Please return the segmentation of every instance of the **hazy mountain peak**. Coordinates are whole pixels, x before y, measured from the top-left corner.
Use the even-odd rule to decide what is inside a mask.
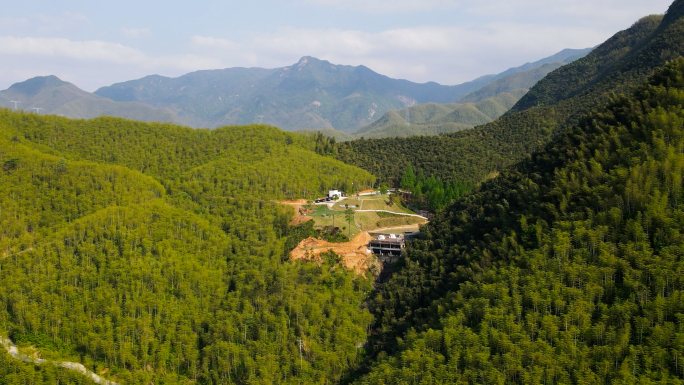
[[[154,108],[148,105],[140,103],[121,103],[89,93],[68,82],[63,81],[54,75],[33,78],[13,85],[6,90],[0,92],[0,106],[22,109],[28,111],[34,111],[41,114],[63,115],[70,118],[87,119],[105,115],[110,116],[116,116],[128,119],[146,121],[182,123],[175,113],[166,108]],[[159,79],[159,76],[152,76],[148,79]],[[15,108],[13,101],[19,101]]]
[[[319,59],[311,56],[304,56],[295,64],[283,69],[289,70],[302,71],[307,69],[310,70],[321,70],[325,72],[335,71],[341,68],[353,68],[353,67],[342,65],[336,65],[326,60]]]
[[[298,67],[302,67],[307,65],[309,61],[310,58],[308,57],[302,57],[298,63]]]
[[[47,76],[40,76],[29,79],[23,82],[13,84],[9,89],[10,91],[26,95],[26,96],[31,97],[36,95],[46,88],[50,88],[62,86],[70,83],[64,81],[53,75]]]

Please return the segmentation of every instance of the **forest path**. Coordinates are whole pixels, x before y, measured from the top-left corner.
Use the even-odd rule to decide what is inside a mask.
[[[105,379],[88,370],[81,363],[51,361],[38,358],[34,358],[20,353],[16,345],[8,338],[0,336],[0,343],[6,350],[8,354],[14,358],[27,363],[32,363],[38,365],[51,364],[81,373],[99,385],[120,385],[116,383]]]
[[[428,218],[422,216],[417,214],[400,213],[386,210],[355,210],[355,213],[362,212],[383,212],[398,215],[405,216],[409,216],[422,218],[427,220]]]
[[[294,208],[295,215],[290,223],[291,226],[296,226],[300,224],[314,219],[310,216],[302,215],[302,207],[307,204],[307,199],[300,199],[295,201],[274,201],[277,203],[290,206]]]

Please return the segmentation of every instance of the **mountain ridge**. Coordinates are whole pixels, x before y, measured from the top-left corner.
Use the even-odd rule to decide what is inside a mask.
[[[583,58],[556,70],[537,83],[513,108],[496,121],[470,129],[434,137],[367,139],[341,143],[338,158],[364,168],[388,183],[398,183],[408,164],[440,180],[478,183],[510,166],[541,149],[561,132],[576,123],[582,115],[606,102],[612,94],[629,92],[642,84],[653,70],[663,65],[674,56],[684,54],[684,12],[676,14],[673,7],[667,15],[672,19],[666,28],[662,27],[663,16],[656,15],[644,17],[625,30],[618,32]],[[553,104],[528,103],[534,95],[561,100]],[[634,70],[621,70],[630,62]]]
[[[453,114],[446,113],[441,120],[423,121],[412,119],[409,124],[398,116],[405,116],[406,109],[387,112],[383,117],[353,133],[356,138],[370,138],[403,137],[417,135],[435,135],[451,133],[491,122],[503,115],[519,101],[537,82],[545,77],[550,73],[569,63],[549,60],[540,60],[541,66],[528,69],[523,69],[536,64],[529,64],[516,68],[521,70],[495,79],[486,85],[460,99],[455,103],[443,105]],[[561,56],[567,61],[591,51],[587,50],[568,50],[563,55],[557,54],[553,58]],[[488,112],[478,118],[479,111],[473,111],[471,106],[478,110],[480,105],[484,107]],[[407,108],[415,110],[429,105],[418,105]],[[461,109],[465,114],[458,114],[457,109]]]
[[[291,131],[301,129],[333,129],[350,133],[376,120],[387,111],[421,103],[451,103],[479,89],[496,79],[498,75],[486,75],[472,81],[452,86],[441,85],[435,82],[417,83],[401,79],[394,79],[377,73],[365,66],[339,65],[305,55],[295,64],[274,69],[254,68],[230,68],[219,70],[197,71],[175,78],[153,75],[100,88],[94,93],[118,101],[132,101],[145,103],[154,107],[167,107],[173,110],[179,117],[193,127],[214,127],[237,124],[266,123]],[[525,70],[532,66],[545,64],[546,59],[507,70],[507,75]],[[553,56],[564,57],[580,54],[587,50],[566,50]]]
[[[491,122],[504,114],[509,109],[526,93],[528,89],[517,89],[510,92],[504,92],[477,102],[439,104],[433,103],[415,105],[401,110],[393,110],[388,112],[380,119],[364,127],[353,133],[355,138],[377,138],[402,137],[445,134],[467,129]],[[407,109],[409,122],[407,123]]]
[[[41,114],[63,115],[75,119],[88,119],[103,116],[115,116],[140,121],[174,123],[181,124],[181,120],[170,110],[166,108],[155,108],[138,102],[116,102],[82,90],[71,83],[63,81],[54,75],[35,77],[19,83],[15,83],[6,90],[0,92],[0,103],[14,108],[12,101],[20,102],[17,107],[28,110],[34,110]]]

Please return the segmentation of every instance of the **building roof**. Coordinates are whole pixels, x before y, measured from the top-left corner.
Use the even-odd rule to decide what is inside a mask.
[[[403,243],[405,242],[404,238],[388,238],[384,239],[375,239],[370,241],[370,243],[392,243],[390,244],[399,243]]]

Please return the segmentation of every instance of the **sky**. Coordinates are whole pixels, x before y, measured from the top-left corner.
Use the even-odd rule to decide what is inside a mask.
[[[487,74],[495,73],[549,56],[566,48],[586,48],[598,45],[620,30],[626,29],[643,16],[665,13],[672,0],[295,0],[285,1],[263,0],[196,0],[191,2],[147,0],[52,0],[16,1],[0,0],[0,90],[35,76],[55,75],[91,93],[100,87],[153,74],[174,77],[197,70],[236,67],[275,68],[295,64],[302,56],[312,56],[337,64],[366,66],[384,75],[419,82],[433,81],[449,85],[459,84]]]

